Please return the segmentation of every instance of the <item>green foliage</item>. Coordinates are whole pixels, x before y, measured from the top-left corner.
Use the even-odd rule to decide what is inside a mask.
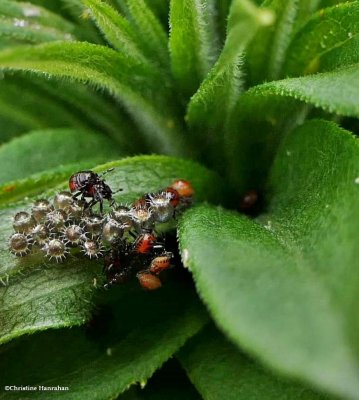
[[[5,167],[0,172],[0,183],[27,177],[29,174],[53,168],[62,164],[66,159],[66,163],[73,163],[87,160],[91,163],[114,159],[120,155],[121,150],[116,148],[115,143],[111,140],[91,132],[81,131],[75,131],[68,129],[59,129],[48,131],[37,131],[31,132],[13,140],[0,148],[0,164]],[[29,151],[32,148],[37,150],[33,152]]]
[[[172,71],[175,79],[177,80],[182,92],[187,95],[191,95],[195,92],[213,64],[217,54],[218,39],[214,27],[214,1],[200,1],[196,2],[188,0],[171,1],[170,16],[170,42]]]
[[[302,384],[345,400],[358,400],[359,352],[359,277],[357,269],[359,162],[358,144],[359,124],[359,2],[335,0],[58,0],[1,1],[0,8],[0,298],[1,385],[70,385],[68,393],[51,393],[51,397],[69,399],[206,399],[317,399],[322,398]],[[194,207],[165,228],[172,243],[177,223],[181,256],[192,277],[182,268],[179,255],[159,292],[147,293],[130,283],[104,293],[101,261],[87,262],[77,253],[62,264],[53,264],[38,253],[17,260],[7,249],[13,214],[29,207],[35,198],[48,197],[65,188],[69,175],[81,169],[103,170],[112,166],[116,169],[105,177],[111,187],[124,189],[116,198],[122,204],[165,186],[178,177],[191,180],[196,192]],[[250,219],[238,212],[245,191],[256,190],[260,199],[248,213],[257,217]],[[211,318],[224,332],[224,337],[212,326],[198,333]],[[209,316],[200,305],[191,280],[209,312]],[[0,398],[23,396],[18,393],[0,392]],[[170,375],[178,373],[182,378],[170,385]],[[37,391],[30,396],[48,398],[49,393]],[[241,350],[256,358],[249,362]],[[109,163],[122,155],[129,158]],[[167,157],[175,154],[188,160]],[[180,361],[165,362],[172,356]]]
[[[286,54],[287,48],[291,38],[296,16],[298,12],[298,0],[267,0],[263,2],[263,7],[267,7],[272,10],[276,17],[274,25],[261,27],[258,32],[253,38],[251,47],[249,46],[247,59],[248,69],[250,75],[249,80],[251,84],[258,83],[266,79],[270,80],[277,79],[281,74],[281,70]]]
[[[291,133],[282,144],[271,171],[268,187],[270,199],[269,211],[256,222],[229,211],[204,205],[189,211],[181,221],[179,236],[184,264],[193,272],[201,296],[210,308],[212,315],[233,340],[276,369],[306,380],[344,396],[355,398],[359,390],[357,377],[359,372],[357,361],[358,337],[354,327],[352,311],[359,301],[357,264],[358,248],[355,233],[358,229],[359,214],[358,201],[359,186],[355,183],[358,175],[359,149],[357,140],[331,123],[317,120],[309,122]]]
[[[349,65],[353,63],[346,63],[338,53],[344,45],[345,48],[359,33],[359,24],[357,16],[359,11],[359,3],[356,2],[342,4],[327,10],[321,10],[312,17],[297,33],[293,39],[289,48],[286,62],[285,71],[285,75],[296,75],[314,73],[322,69],[321,56],[326,57],[328,53],[335,49],[336,55],[341,61],[341,66]],[[333,69],[327,64],[325,70]],[[358,57],[358,52],[353,51],[353,55]],[[338,67],[337,63],[334,67]]]
[[[235,400],[239,399],[256,400],[318,400],[324,398],[307,389],[287,381],[281,380],[267,372],[243,355],[218,332],[214,327],[210,325],[192,339],[180,352],[178,357],[195,386],[204,397],[213,400],[220,400],[224,398],[228,400]]]
[[[12,344],[3,347],[0,364],[3,372],[0,379],[3,387],[10,381],[17,385],[22,385],[23,379],[35,385],[53,386],[54,385],[67,386],[71,389],[65,394],[68,399],[84,399],[114,398],[134,384],[143,383],[175,352],[183,345],[186,339],[197,333],[208,319],[206,315],[193,293],[188,293],[182,303],[177,301],[183,292],[183,285],[170,284],[160,293],[152,294],[141,292],[134,288],[121,292],[109,301],[107,296],[106,302],[97,299],[108,315],[107,321],[94,319],[87,329],[78,328],[65,331],[51,331],[37,335],[31,340],[25,337]],[[31,394],[37,399],[48,399],[49,393],[39,391]],[[19,354],[25,355],[22,361],[23,375],[19,376],[18,372],[19,368],[18,359]],[[54,392],[54,398],[62,397],[64,393]],[[144,302],[151,312],[143,313]],[[27,351],[30,344],[32,351]]]

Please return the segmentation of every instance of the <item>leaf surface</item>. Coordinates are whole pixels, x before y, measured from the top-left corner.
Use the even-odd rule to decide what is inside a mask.
[[[55,130],[34,131],[13,140],[0,147],[0,183],[23,178],[31,174],[49,169],[66,164],[84,161],[92,159],[92,164],[103,161],[117,158],[121,153],[121,151],[112,140],[95,133],[70,129],[53,129]]]
[[[167,34],[164,28],[154,13],[144,0],[125,0],[128,7],[130,18],[132,21],[140,42],[142,43],[142,47],[148,57],[163,66],[168,67],[169,63],[168,42]]]
[[[327,111],[341,115],[359,117],[359,69],[357,65],[344,67],[335,71],[295,78],[290,78],[257,86],[247,92],[246,96],[258,95],[262,98],[273,96],[279,96],[290,97],[321,108]]]
[[[248,46],[248,50],[246,58],[246,62],[248,71],[248,80],[250,85],[256,84],[268,80],[276,80],[281,74],[283,64],[286,58],[286,53],[293,31],[295,22],[298,12],[298,0],[267,0],[262,3],[262,7],[270,9],[275,15],[275,21],[273,25],[265,26],[261,26],[256,33]]]
[[[197,91],[190,100],[186,118],[190,126],[196,132],[197,146],[201,146],[202,153],[207,155],[211,162],[221,162],[223,141],[226,141],[229,120],[241,90],[241,84],[242,74],[240,68],[242,53],[249,41],[261,25],[271,24],[273,20],[273,15],[270,10],[257,8],[252,2],[247,0],[243,1],[236,0],[232,2],[228,19],[226,43],[217,61]]]
[[[135,57],[144,61],[142,62],[148,62],[137,45],[137,37],[136,32],[128,20],[109,5],[100,0],[83,0],[83,3],[88,7],[91,12],[91,14],[99,28],[104,34],[109,43],[113,45],[117,50],[125,54],[129,57]]]
[[[182,92],[186,95],[190,96],[195,92],[206,75],[212,66],[218,53],[218,38],[215,31],[215,5],[213,0],[208,1],[198,0],[194,1],[186,0],[173,0],[170,4],[170,39],[169,44],[171,55],[171,64],[173,74]]]
[[[163,84],[163,78],[159,72],[151,70],[137,60],[130,59],[111,49],[101,46],[79,42],[74,43],[56,42],[30,47],[20,47],[0,52],[0,68],[26,71],[58,78],[64,78],[90,84],[92,86],[105,89],[111,94],[122,102],[135,120],[147,135],[148,141],[156,143],[159,149],[172,154],[180,152],[183,147],[181,135],[178,131],[179,126],[171,110],[171,102],[166,96],[167,90]]]
[[[281,146],[271,171],[268,189],[268,213],[256,222],[236,213],[213,207],[203,206],[191,210],[180,220],[179,237],[183,261],[192,271],[200,294],[217,322],[232,340],[276,370],[346,398],[358,399],[359,352],[358,319],[353,310],[359,305],[359,275],[357,267],[358,254],[359,210],[358,204],[359,149],[357,139],[331,123],[319,120],[308,122],[288,135]]]
[[[226,340],[212,325],[204,329],[187,343],[177,356],[193,383],[205,400],[220,400],[224,398],[228,400],[288,400],[316,400],[325,398],[304,387],[286,380],[282,380],[268,372],[238,351],[235,346]]]
[[[185,343],[187,339],[197,333],[207,320],[207,315],[190,289],[184,285],[168,282],[168,286],[155,293],[142,292],[138,287],[118,287],[110,292],[103,292],[98,300],[99,309],[87,327],[44,332],[28,337],[22,338],[15,342],[1,347],[1,384],[5,386],[8,381],[20,386],[24,380],[31,386],[67,386],[70,390],[53,392],[50,397],[75,400],[80,399],[113,399],[134,384],[140,383],[144,384],[153,373]],[[49,391],[37,391],[31,394],[32,398],[49,399]],[[8,392],[1,391],[0,398],[8,398]],[[19,376],[19,360],[21,360],[22,372]],[[177,301],[186,292],[182,302]]]
[[[297,76],[306,73],[313,73],[322,70],[321,58],[334,49],[336,53],[337,61],[333,66],[342,67],[349,65],[344,58],[339,54],[342,47],[347,47],[359,33],[359,2],[355,2],[349,3],[344,3],[328,9],[323,9],[316,13],[296,34],[292,41],[288,51],[285,68],[285,75]],[[327,62],[326,70],[331,69]],[[355,61],[358,62],[358,56]]]

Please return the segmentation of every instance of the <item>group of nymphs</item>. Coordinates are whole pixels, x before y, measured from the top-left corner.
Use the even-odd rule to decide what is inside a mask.
[[[118,205],[113,198],[114,193],[102,177],[113,169],[100,174],[90,171],[81,171],[72,175],[69,180],[69,191],[63,191],[56,194],[52,201],[41,199],[35,201],[30,212],[20,211],[14,216],[13,227],[15,231],[9,239],[9,249],[15,256],[23,257],[35,252],[43,252],[48,259],[60,262],[66,259],[69,254],[78,253],[91,259],[103,257],[106,280],[105,288],[125,282],[135,275],[143,289],[154,290],[161,287],[160,273],[170,267],[173,254],[165,249],[165,244],[159,240],[156,232],[158,225],[172,220],[183,210],[192,205],[194,192],[191,183],[183,179],[178,179],[173,182],[168,187],[152,193],[147,193],[130,205]],[[104,199],[109,202],[109,211],[104,213]],[[99,213],[94,213],[94,207],[99,204]]]

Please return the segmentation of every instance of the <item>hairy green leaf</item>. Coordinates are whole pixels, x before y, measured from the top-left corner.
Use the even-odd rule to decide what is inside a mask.
[[[234,0],[231,5],[228,21],[226,42],[218,60],[203,82],[199,89],[191,99],[188,108],[187,119],[191,127],[197,130],[198,145],[202,148],[204,154],[218,161],[222,159],[221,149],[226,138],[227,125],[241,90],[241,73],[239,67],[243,50],[260,26],[271,24],[273,20],[273,15],[270,10],[262,9],[255,6],[248,0],[240,1]]]
[[[30,23],[26,20],[20,20],[16,18],[9,18],[0,16],[0,39],[2,37],[15,39],[31,43],[38,43],[59,40],[71,40],[74,38],[68,33],[64,33],[60,31],[50,27],[42,26],[36,23]]]
[[[99,279],[101,275],[101,265],[95,261],[87,261],[79,255],[74,255],[66,262],[61,264],[45,261],[42,254],[36,254],[20,259],[11,255],[8,250],[8,238],[12,232],[12,218],[17,211],[30,209],[34,196],[4,207],[0,211],[0,218],[2,225],[0,243],[0,278],[4,285],[0,290],[0,343],[27,333],[51,327],[69,326],[83,323],[88,318],[93,306],[91,302],[94,291],[94,278]],[[132,201],[146,193],[158,190],[177,178],[189,179],[195,188],[198,201],[207,199],[217,201],[221,195],[221,180],[213,173],[193,162],[161,156],[143,156],[125,159],[104,165],[94,170],[99,171],[114,167],[114,171],[105,178],[107,182],[113,189],[122,188],[121,194],[115,196],[119,202]],[[22,190],[30,192],[38,189],[42,192],[39,197],[50,198],[56,190],[65,189],[67,184],[56,186],[56,180],[52,183],[48,180],[49,191],[45,191],[43,185],[47,182],[34,179],[26,186],[22,181]],[[38,182],[42,185],[37,189]]]
[[[247,92],[246,97],[257,96],[262,99],[274,96],[290,97],[321,108],[327,111],[341,115],[359,117],[359,69],[357,65],[354,65],[329,72],[306,76],[307,77],[290,78],[278,81],[266,83],[255,87]]]
[[[0,181],[1,183],[26,177],[31,174],[65,164],[84,161],[92,159],[92,163],[108,161],[117,158],[121,155],[121,151],[112,140],[95,133],[70,129],[55,129],[51,130],[35,131],[14,139],[0,147]]]
[[[192,382],[202,395],[204,399],[219,400],[236,400],[240,399],[253,400],[306,400],[323,399],[323,397],[299,385],[280,379],[269,373],[242,354],[217,331],[213,326],[206,328],[192,339],[186,345],[177,356],[187,372]]]
[[[162,23],[166,29],[166,31],[168,27],[168,23],[169,7],[170,3],[169,0],[146,0],[147,5]]]
[[[298,0],[298,10],[297,17],[295,23],[295,28],[301,27],[302,24],[306,22],[307,19],[311,17],[316,10],[320,8],[320,1],[322,0]]]
[[[132,385],[138,383],[144,384],[148,378],[192,336],[198,332],[207,320],[206,314],[191,290],[185,285],[169,283],[156,293],[143,292],[139,287],[118,287],[109,292],[103,293],[98,312],[94,316],[87,328],[79,328],[68,330],[43,332],[29,338],[23,338],[14,343],[2,347],[0,364],[2,371],[0,382],[3,387],[8,384],[20,386],[26,384],[30,386],[66,386],[70,389],[65,392],[52,392],[50,397],[72,399],[112,399]],[[49,392],[38,390],[30,395],[37,399],[49,399]],[[179,303],[178,299],[185,292],[186,296]],[[19,362],[23,372],[19,375]]]
[[[126,0],[130,16],[139,38],[143,44],[143,50],[146,51],[146,55],[161,65],[167,67],[169,64],[168,42],[167,33],[157,18],[153,13],[144,0]]]
[[[136,152],[134,151],[145,153],[148,149],[142,135],[138,130],[133,121],[123,112],[119,108],[114,99],[104,93],[92,90],[90,87],[78,84],[52,80],[47,82],[40,78],[36,79],[32,75],[31,82],[33,91],[39,92],[43,96],[48,95],[52,99],[56,100],[66,108],[72,110],[74,114],[79,117],[86,127],[106,134],[116,141],[122,153],[130,154]],[[22,85],[29,84],[30,76],[19,84]],[[134,137],[139,138],[134,141]],[[19,78],[15,79],[18,83]]]
[[[300,75],[304,73],[313,73],[322,70],[321,63],[321,57],[325,55],[332,50],[335,49],[337,61],[334,67],[348,65],[340,55],[340,48],[349,44],[359,33],[359,2],[354,2],[350,3],[344,3],[328,9],[322,9],[311,18],[296,34],[288,50],[288,55],[284,71],[286,75]],[[327,63],[326,70],[331,69]],[[356,62],[359,61],[356,53]]]
[[[172,358],[165,363],[148,381],[145,386],[145,387],[138,385],[129,390],[120,396],[117,400],[162,400],[166,399],[173,400],[199,400],[203,399],[191,383],[184,370],[176,359]]]
[[[9,181],[1,185],[0,186],[0,206],[5,206],[6,204],[13,203],[17,201],[21,201],[24,197],[33,197],[47,191],[49,187],[53,187],[62,183],[68,179],[74,171],[85,170],[93,167],[93,161],[91,161],[63,165],[55,168],[49,169],[45,172],[34,173],[26,178],[14,181]]]
[[[0,37],[2,44],[4,39],[11,39],[9,46],[13,43],[21,42],[30,43],[38,43],[57,40],[73,40],[72,32],[73,28],[72,24],[59,16],[41,7],[36,6],[30,3],[20,3],[7,0],[3,0],[0,5]]]
[[[200,0],[193,1],[189,0],[172,0],[170,4],[170,39],[169,43],[171,55],[171,65],[173,74],[182,92],[188,96],[192,95],[197,89],[214,63],[218,53],[218,39],[215,29],[215,5],[213,0],[208,1]]]
[[[122,102],[133,117],[147,135],[149,142],[154,142],[158,149],[171,154],[178,153],[183,149],[182,139],[178,131],[178,124],[170,111],[169,99],[165,96],[166,90],[163,86],[163,80],[161,74],[149,69],[144,65],[108,48],[87,43],[75,43],[58,42],[30,47],[20,47],[0,52],[0,68],[26,71],[79,81],[100,88],[104,88]]]
[[[73,30],[73,24],[67,20],[63,18],[58,14],[50,11],[46,8],[32,4],[32,2],[20,2],[8,0],[2,0],[0,6],[0,15],[1,15],[17,19],[19,21],[23,21],[28,23],[39,24],[39,26],[44,26],[51,27],[58,30],[69,33]]]
[[[314,106],[335,114],[358,117],[359,113],[358,103],[359,71],[355,65],[330,72],[296,78],[292,78],[266,83],[252,88],[241,96],[237,104],[230,125],[229,133],[225,146],[225,151],[230,167],[228,167],[231,183],[240,190],[261,188],[266,179],[267,173],[281,138],[294,127],[303,122],[307,115],[310,106]]]
[[[357,243],[359,214],[358,200],[359,150],[357,139],[334,124],[320,120],[306,123],[286,137],[275,160],[270,176],[268,213],[257,222],[248,219],[241,215],[218,208],[204,206],[189,210],[180,222],[179,235],[183,261],[192,271],[200,294],[217,322],[235,342],[276,370],[310,383],[324,390],[352,399],[358,399],[359,350],[358,319],[353,310],[359,305],[359,277],[357,262],[359,256]]]
[[[73,128],[86,129],[90,128],[85,118],[78,115],[73,108],[63,104],[57,98],[62,96],[60,90],[58,90],[57,96],[51,96],[42,89],[37,86],[35,77],[25,79],[19,76],[14,77],[6,76],[4,80],[0,80],[0,118],[6,119],[14,126],[17,133],[21,133],[35,129],[39,129],[70,126]],[[4,141],[11,137],[13,128],[7,129],[5,125],[1,125],[1,141]]]
[[[144,62],[148,62],[137,45],[137,36],[136,32],[129,21],[109,5],[99,0],[83,0],[83,2],[89,9],[95,21],[99,28],[104,34],[109,43],[113,45],[117,50],[124,53],[129,57],[134,57],[143,61]]]
[[[248,80],[250,85],[260,83],[266,80],[272,80],[277,79],[281,74],[282,67],[285,60],[287,50],[292,34],[295,21],[298,11],[298,0],[265,0],[262,6],[272,10],[276,17],[275,22],[272,26],[261,26],[249,45],[246,59],[248,74]]]

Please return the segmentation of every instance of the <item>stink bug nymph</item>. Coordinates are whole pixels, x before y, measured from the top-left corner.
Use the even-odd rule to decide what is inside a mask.
[[[76,198],[81,195],[81,200],[85,201],[85,197],[93,199],[88,203],[86,203],[86,208],[92,209],[93,206],[98,203],[100,204],[100,211],[103,215],[103,200],[105,199],[109,201],[111,206],[114,204],[114,200],[112,196],[114,192],[110,188],[101,177],[106,173],[111,171],[114,169],[110,169],[101,175],[89,170],[81,171],[75,173],[70,177],[69,182],[69,186],[71,193],[74,193],[73,197]]]

